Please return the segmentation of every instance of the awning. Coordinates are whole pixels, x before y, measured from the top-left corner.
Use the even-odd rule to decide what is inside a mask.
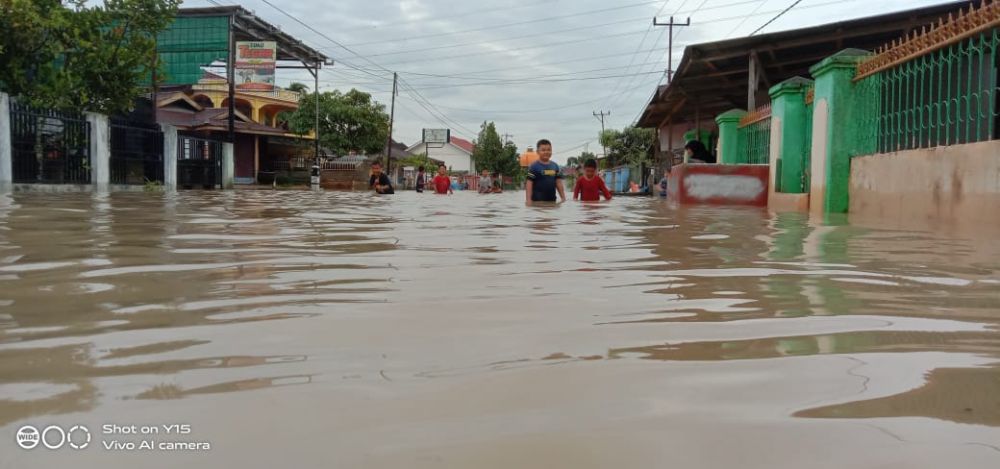
[[[898,39],[972,4],[977,4],[981,1],[959,1],[912,10],[828,24],[807,28],[687,46],[671,83],[658,88],[636,124],[641,127],[657,128],[669,120],[674,123],[705,121],[730,109],[748,109],[750,100],[748,90],[755,90],[753,101],[758,105],[768,102],[767,90],[772,86],[795,76],[809,77],[809,67],[846,48],[873,50],[893,40]],[[750,79],[752,67],[756,72],[757,80]]]

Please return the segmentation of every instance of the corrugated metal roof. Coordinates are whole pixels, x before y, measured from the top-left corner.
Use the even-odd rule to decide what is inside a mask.
[[[960,1],[923,8],[787,31],[693,45],[686,48],[670,84],[658,87],[636,124],[641,127],[658,127],[669,118],[675,123],[705,121],[729,109],[746,109],[748,101],[748,81],[750,57],[755,55],[762,67],[764,79],[756,94],[758,104],[768,101],[767,88],[795,76],[809,77],[808,68],[826,58],[846,48],[871,50],[919,29],[963,7],[981,2]]]

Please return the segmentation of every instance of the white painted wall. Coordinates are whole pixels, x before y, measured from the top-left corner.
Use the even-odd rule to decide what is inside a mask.
[[[470,154],[458,147],[448,144],[441,148],[432,147],[427,149],[425,143],[420,143],[409,148],[408,151],[414,154],[427,153],[428,157],[438,160],[444,161],[451,171],[468,171],[475,174],[475,166]]]
[[[87,121],[90,125],[90,149],[91,181],[99,191],[107,191],[110,179],[110,121],[108,116],[88,111],[85,115]]]
[[[7,189],[12,185],[12,154],[11,131],[9,116],[9,97],[7,94],[0,92],[0,193]]]
[[[695,199],[706,200],[714,198],[721,198],[742,201],[752,201],[758,198],[766,188],[760,179],[751,176],[733,175],[699,174],[688,174],[683,181],[688,196]]]

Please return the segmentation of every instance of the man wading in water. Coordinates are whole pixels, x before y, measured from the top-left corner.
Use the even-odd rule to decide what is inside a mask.
[[[390,180],[386,174],[382,173],[382,167],[380,162],[377,161],[372,163],[371,168],[371,174],[369,187],[379,194],[395,194]]]
[[[526,187],[526,205],[530,206],[534,202],[556,202],[556,191],[558,191],[561,203],[567,201],[559,166],[554,162],[550,161],[552,154],[552,146],[550,141],[546,139],[540,139],[536,146],[539,159],[529,166]]]

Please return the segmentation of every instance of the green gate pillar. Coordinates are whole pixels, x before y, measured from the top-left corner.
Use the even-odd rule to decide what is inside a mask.
[[[850,172],[850,149],[856,136],[850,135],[852,127],[851,116],[854,87],[852,82],[858,62],[871,53],[858,49],[847,49],[823,60],[809,69],[815,80],[813,134],[811,156],[810,210],[814,213],[842,213],[847,211],[849,206],[848,191]]]
[[[772,106],[772,145],[770,149],[770,160],[772,175],[771,183],[776,192],[791,193],[805,193],[803,173],[806,169],[807,133],[813,130],[806,128],[807,120],[805,98],[812,81],[801,77],[794,77],[776,85],[769,90]]]
[[[748,112],[737,109],[724,112],[715,118],[719,130],[718,149],[718,161],[722,164],[736,164],[745,163],[747,159],[747,153],[745,137],[745,133],[740,131],[739,125],[740,121]]]

